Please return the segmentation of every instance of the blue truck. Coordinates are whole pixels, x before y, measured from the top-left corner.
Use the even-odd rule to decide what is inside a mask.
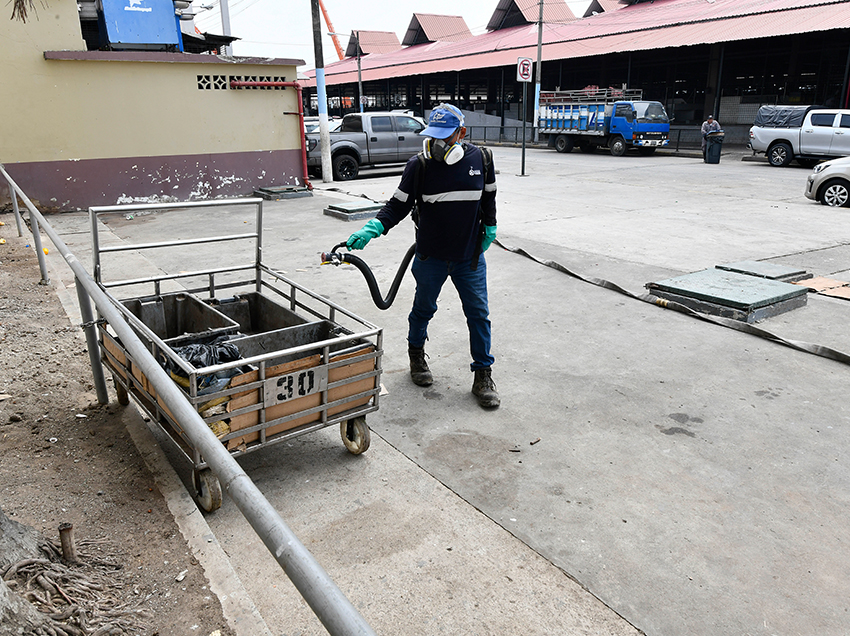
[[[642,99],[642,91],[638,89],[599,89],[594,86],[582,90],[542,92],[540,98],[540,109],[537,126],[541,140],[548,140],[548,145],[563,153],[570,152],[577,145],[582,152],[592,152],[598,147],[607,147],[613,156],[623,156],[629,148],[636,148],[642,155],[652,155],[658,147],[666,146],[669,142],[670,121],[662,104],[656,101],[646,101]]]

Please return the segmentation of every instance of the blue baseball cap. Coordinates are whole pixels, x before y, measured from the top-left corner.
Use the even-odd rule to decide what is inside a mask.
[[[460,110],[453,106],[446,104],[442,104],[431,111],[429,118],[428,126],[418,134],[438,139],[445,139],[451,136],[459,127],[463,126],[463,116]]]

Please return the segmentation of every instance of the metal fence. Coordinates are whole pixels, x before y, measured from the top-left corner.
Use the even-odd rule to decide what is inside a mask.
[[[700,148],[702,143],[702,134],[699,127],[692,127],[694,128],[671,129],[668,148],[678,151],[687,149],[688,150]]]
[[[207,425],[179,388],[151,354],[107,294],[90,275],[0,163],[0,174],[8,183],[19,235],[22,236],[22,221],[18,205],[18,196],[27,208],[43,282],[49,282],[41,241],[41,231],[47,234],[74,274],[96,391],[99,403],[108,403],[108,397],[91,303],[93,300],[100,315],[115,332],[154,388],[158,396],[180,424],[192,443],[207,459],[207,463],[251,526],[269,550],[331,636],[375,636],[374,632],[318,562],[294,534],[282,518]],[[229,205],[235,201],[185,203],[182,207]]]
[[[466,138],[469,142],[486,144],[487,142],[494,143],[522,143],[523,137],[523,126],[487,126],[475,125],[473,126],[467,126],[467,133]],[[525,139],[526,143],[532,142],[534,138],[534,126],[530,122],[525,128]]]
[[[466,140],[475,143],[522,143],[523,137],[523,126],[492,126],[474,125],[467,127]],[[701,147],[702,136],[698,126],[678,129],[671,129],[668,148],[675,151],[697,149]],[[530,122],[525,129],[525,143],[534,143],[534,127]]]

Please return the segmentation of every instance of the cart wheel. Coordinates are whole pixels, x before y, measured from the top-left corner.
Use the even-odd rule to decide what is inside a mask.
[[[360,416],[349,420],[342,422],[340,426],[340,433],[345,446],[350,453],[357,455],[361,454],[369,448],[370,442],[370,431],[368,427],[364,416]]]
[[[122,406],[127,406],[129,403],[129,398],[127,390],[120,383],[117,378],[113,374],[113,381],[118,403]]]
[[[193,485],[195,489],[195,498],[199,506],[206,512],[213,512],[222,506],[222,492],[220,482],[210,469],[204,469],[200,471],[193,471]]]

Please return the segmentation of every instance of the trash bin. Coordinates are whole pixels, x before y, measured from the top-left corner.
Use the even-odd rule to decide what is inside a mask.
[[[711,164],[719,164],[722,145],[725,134],[723,131],[717,131],[708,134],[706,137],[706,143],[705,162]]]

